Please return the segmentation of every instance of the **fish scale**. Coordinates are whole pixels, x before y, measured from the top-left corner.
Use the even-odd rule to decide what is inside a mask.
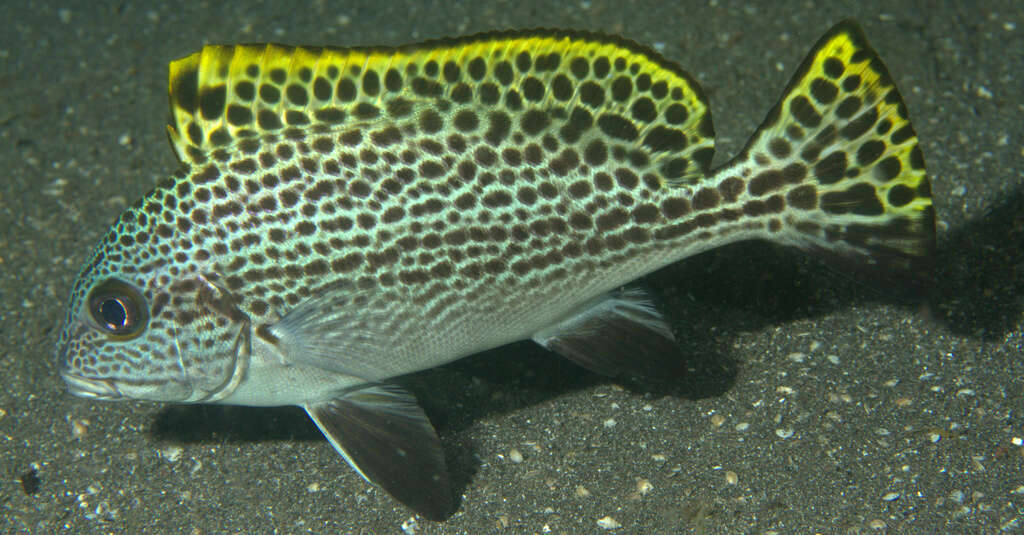
[[[269,45],[213,46],[170,64],[171,142],[185,166],[120,216],[76,281],[58,346],[62,374],[75,393],[92,397],[303,406],[352,468],[428,518],[443,518],[451,506],[443,455],[433,430],[411,396],[384,381],[513,341],[530,339],[594,371],[670,376],[682,363],[669,326],[641,293],[616,289],[669,263],[739,240],[764,239],[801,248],[907,294],[921,291],[934,241],[934,219],[924,162],[905,106],[885,67],[854,22],[839,23],[819,41],[740,155],[712,171],[713,128],[703,92],[689,75],[654,52],[622,38],[552,30],[494,33],[395,48],[334,48]]]

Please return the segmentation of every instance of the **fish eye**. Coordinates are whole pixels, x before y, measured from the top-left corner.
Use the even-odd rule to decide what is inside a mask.
[[[141,333],[147,321],[146,307],[143,299],[139,292],[127,284],[116,280],[107,280],[96,286],[90,293],[88,299],[89,310],[93,320],[101,330],[120,339],[126,339],[134,337]]]

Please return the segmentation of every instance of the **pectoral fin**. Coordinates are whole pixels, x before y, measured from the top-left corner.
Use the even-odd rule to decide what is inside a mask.
[[[292,363],[307,365],[369,380],[376,380],[381,374],[381,355],[387,354],[389,347],[393,345],[391,325],[396,316],[395,303],[400,301],[397,297],[385,295],[376,290],[360,289],[351,284],[337,284],[301,302],[268,329],[277,339],[277,345],[285,359]]]
[[[535,335],[533,341],[592,371],[611,376],[640,375],[652,378],[676,377],[682,372],[683,360],[670,328],[642,291],[633,289],[613,292],[599,297],[572,312],[563,320]]]
[[[412,395],[398,387],[388,386],[374,386],[355,391],[325,402],[303,405],[307,412],[334,447],[357,472],[369,481],[380,486],[396,499],[426,518],[437,521],[443,520],[453,511],[452,495],[443,451],[434,429]]]

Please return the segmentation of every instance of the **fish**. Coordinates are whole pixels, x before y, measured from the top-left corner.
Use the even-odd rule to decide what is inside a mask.
[[[211,45],[169,64],[170,140],[182,166],[118,216],[74,281],[56,348],[59,373],[71,393],[91,399],[301,407],[354,471],[426,519],[445,520],[456,506],[439,437],[416,399],[393,379],[515,341],[531,340],[589,370],[611,376],[671,377],[686,359],[667,319],[633,281],[664,266],[731,243],[758,239],[802,250],[895,295],[920,296],[929,286],[935,219],[925,162],[905,104],[886,67],[855,20],[836,24],[814,46],[740,154],[713,169],[714,131],[705,94],[694,77],[652,49],[623,38],[574,30],[501,31],[395,47],[322,47],[269,44]]]

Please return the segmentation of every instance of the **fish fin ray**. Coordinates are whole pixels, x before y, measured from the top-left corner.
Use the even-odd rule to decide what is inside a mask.
[[[852,19],[837,24],[819,40],[796,72],[780,99],[739,156],[722,169],[750,175],[743,195],[751,198],[745,207],[763,213],[767,228],[776,227],[770,238],[814,253],[833,265],[883,289],[908,298],[920,296],[929,285],[935,241],[935,217],[924,160],[904,102],[882,60],[868,43],[861,29]]]
[[[533,137],[550,131],[567,144],[592,148],[590,164],[614,156],[667,182],[695,182],[704,178],[714,152],[714,133],[705,97],[698,83],[687,73],[655,51],[627,39],[588,32],[538,29],[487,33],[396,47],[310,47],[270,44],[212,45],[169,64],[170,140],[179,159],[186,164],[205,162],[212,151],[246,140],[298,130],[317,133],[354,132],[356,123],[385,118],[392,125],[400,121],[416,125],[427,134],[455,122],[460,112],[472,112],[482,131],[504,138],[510,126]],[[385,124],[373,132],[384,142],[397,136]]]
[[[442,520],[451,514],[453,506],[452,494],[443,450],[434,429],[413,396],[401,388],[391,385],[375,385],[350,392],[327,401],[305,404],[304,408],[331,444],[363,478],[381,487],[397,500],[426,518],[437,521]]]
[[[630,288],[609,293],[592,300],[572,312],[563,320],[533,336],[533,340],[548,349],[594,372],[610,376],[637,375],[655,379],[679,375],[684,361],[671,329],[660,312],[654,307],[646,293],[638,289]]]
[[[394,306],[395,300],[379,295],[373,290],[362,290],[349,283],[333,285],[299,303],[278,321],[268,327],[280,352],[288,362],[306,365],[368,380],[381,379],[381,356],[389,353],[394,341],[388,326],[395,315]]]

